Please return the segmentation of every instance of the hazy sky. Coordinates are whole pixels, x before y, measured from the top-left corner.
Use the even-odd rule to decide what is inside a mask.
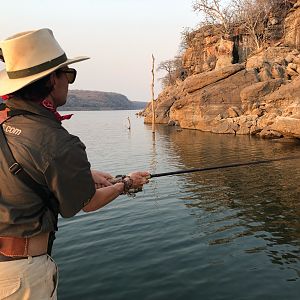
[[[17,32],[47,27],[52,29],[56,38],[69,57],[84,55],[91,56],[90,60],[75,64],[79,74],[76,82],[69,88],[74,89],[81,89],[118,92],[124,94],[132,101],[148,101],[151,97],[150,85],[151,81],[151,67],[152,61],[151,56],[152,52],[156,59],[156,67],[161,60],[171,59],[178,53],[181,33],[185,27],[194,27],[200,22],[199,17],[192,9],[192,0],[29,0],[25,1],[17,0],[1,0],[0,35],[1,40]],[[156,88],[155,97],[160,90],[160,83],[156,82]],[[156,74],[157,78],[164,74]]]

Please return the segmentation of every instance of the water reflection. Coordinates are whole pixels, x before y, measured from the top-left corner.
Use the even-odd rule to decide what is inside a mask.
[[[156,141],[156,136],[154,132],[152,135],[152,151],[150,157],[150,170],[149,168],[150,173],[154,173],[157,167],[157,158]],[[157,189],[158,191],[157,183],[155,180],[152,184],[153,194],[155,198],[155,204],[158,209],[158,194]]]
[[[244,246],[244,252],[250,254],[264,252],[270,259],[273,264],[278,264],[295,271],[295,277],[288,280],[299,280],[300,244],[300,188],[299,184],[300,174],[300,160],[290,160],[255,166],[180,175],[181,188],[182,194],[181,198],[199,224],[199,230],[205,233],[208,244],[212,246],[229,243],[237,243],[243,240]],[[299,145],[292,143],[283,143],[242,136],[208,134],[197,131],[186,130],[178,131],[174,127],[160,126],[157,131],[161,145],[168,153],[172,157],[176,156],[178,164],[174,169],[207,167],[209,166],[274,158],[279,157],[295,156],[299,154]]]

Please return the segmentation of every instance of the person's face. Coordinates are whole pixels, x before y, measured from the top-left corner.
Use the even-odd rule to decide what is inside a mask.
[[[66,103],[68,90],[68,85],[74,82],[76,77],[76,71],[75,69],[71,69],[67,67],[65,67],[60,69],[53,73],[53,89],[51,93],[54,103],[53,103],[56,107],[64,105]]]

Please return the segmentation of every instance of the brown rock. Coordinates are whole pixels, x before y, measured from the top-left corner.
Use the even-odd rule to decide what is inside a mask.
[[[252,113],[253,115],[257,115],[258,117],[262,116],[264,111],[262,110],[263,109],[257,108],[253,110]]]
[[[237,109],[233,108],[234,107],[230,107],[227,109],[228,117],[230,118],[234,118],[239,116],[239,112],[238,114]]]
[[[256,81],[255,73],[251,71],[242,70],[222,80],[216,82],[194,92],[190,93],[188,97],[184,97],[177,101],[170,109],[170,117],[179,121],[182,128],[191,128],[206,131],[233,133],[236,129],[236,125],[228,125],[228,118],[224,124],[223,119],[229,117],[227,109],[234,106],[235,111],[234,116],[236,116],[241,106],[240,91],[254,81]]]
[[[285,106],[290,105],[293,103],[297,103],[296,106],[300,105],[300,79],[298,76],[296,79],[290,82],[285,83],[287,84],[282,84],[279,88],[274,90],[274,92],[270,93],[268,96],[264,97],[265,102],[270,106],[271,102],[273,107],[287,107]]]
[[[270,127],[271,130],[279,132],[285,136],[291,136],[295,137],[300,138],[300,119],[296,118],[288,117],[277,117],[275,121]]]
[[[282,79],[286,77],[285,74],[285,70],[282,66],[278,64],[274,64],[271,69],[271,74],[272,78],[277,79]]]
[[[250,129],[250,135],[256,135],[261,132],[261,130],[257,125],[253,125]]]
[[[221,39],[217,45],[217,55],[216,53],[217,60],[215,68],[217,70],[231,65],[233,60],[232,54],[233,50],[234,43],[232,41]]]
[[[219,70],[215,70],[208,72],[202,73],[197,75],[193,75],[187,78],[183,83],[183,90],[189,93],[192,93],[204,87],[229,77],[243,69],[244,69],[244,65],[242,64],[235,64]]]
[[[241,135],[248,135],[250,134],[250,130],[249,127],[244,124],[240,124],[239,128],[236,132],[236,134]]]
[[[295,70],[289,65],[295,65],[293,64],[289,64],[286,69],[286,73],[290,76],[292,77],[296,77],[300,74]]]
[[[267,119],[269,118],[266,116],[258,118],[257,123],[257,127],[261,130],[270,125],[274,123],[275,122],[271,119]]]
[[[268,129],[264,129],[259,133],[260,137],[265,138],[274,139],[278,138],[276,139],[283,137],[283,135],[279,132],[274,130]]]
[[[300,44],[300,11],[298,6],[294,6],[294,10],[291,10],[284,22],[285,33],[284,40],[285,44],[292,47],[299,48]]]
[[[289,55],[291,51],[291,47],[269,47],[269,48],[254,55],[247,59],[246,65],[246,69],[257,68],[259,69],[265,67],[265,63],[267,63],[271,66],[275,64],[278,64],[278,62]]]
[[[289,63],[287,67],[288,68],[293,69],[291,70],[297,71],[297,64],[293,63]]]
[[[289,53],[285,58],[285,61],[288,63],[290,63],[294,61],[295,57],[295,56]]]
[[[215,68],[217,70],[221,69],[228,66],[232,65],[232,55],[220,55],[217,60]]]
[[[223,120],[217,124],[216,125],[212,127],[212,132],[214,133],[231,134],[235,134],[238,129],[238,125],[234,123],[230,122],[227,120]]]
[[[241,101],[243,105],[248,107],[248,106],[252,108],[256,108],[259,106],[257,103],[261,103],[260,102],[263,98],[265,96],[271,93],[277,89],[282,85],[283,81],[282,79],[272,79],[267,81],[254,83],[253,84],[246,87],[240,92]],[[257,106],[253,107],[253,104],[257,104],[255,105]]]
[[[293,61],[293,63],[298,64],[296,65],[300,65],[300,59],[299,55],[295,57]]]
[[[262,68],[259,73],[258,75],[260,79],[260,81],[267,81],[271,79],[272,79],[272,74],[269,68]]]
[[[161,93],[156,101],[155,100],[156,123],[161,124],[167,124],[169,121],[169,112],[172,105],[173,105],[177,98],[176,97],[179,92],[180,94],[180,87],[168,87]],[[152,121],[152,106],[149,104],[143,113],[145,117],[144,120],[145,123],[151,123]]]

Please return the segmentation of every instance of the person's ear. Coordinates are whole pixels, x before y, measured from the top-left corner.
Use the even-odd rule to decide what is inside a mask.
[[[51,73],[50,78],[50,82],[52,87],[55,88],[57,80],[57,77],[56,72],[52,72],[54,73]]]

